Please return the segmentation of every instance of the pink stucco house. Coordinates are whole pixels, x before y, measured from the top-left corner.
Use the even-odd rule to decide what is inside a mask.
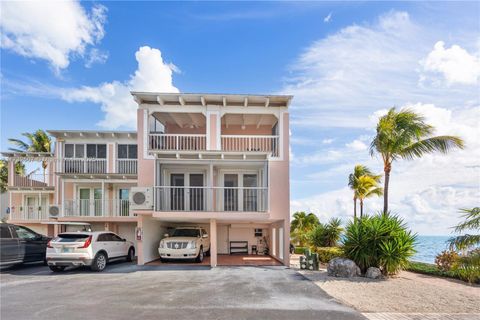
[[[93,230],[111,230],[136,243],[138,264],[144,264],[158,259],[158,243],[168,230],[177,226],[202,226],[209,232],[211,244],[210,266],[221,265],[223,258],[235,249],[250,254],[255,246],[258,252],[268,246],[269,255],[285,265],[289,264],[289,118],[288,107],[293,97],[274,95],[200,94],[138,92],[131,93],[138,106],[137,115],[137,131],[96,131],[48,130],[49,134],[55,138],[55,150],[54,154],[3,152],[3,156],[9,160],[9,222],[27,226],[39,232],[53,236],[62,231],[75,229],[82,223],[88,223]],[[16,161],[45,162],[48,166],[45,174],[40,170],[26,177],[13,174]]]

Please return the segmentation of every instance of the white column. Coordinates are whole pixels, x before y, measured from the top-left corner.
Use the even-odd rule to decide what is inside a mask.
[[[65,195],[64,181],[62,177],[61,190],[61,214],[63,218],[65,215],[65,210],[64,193]]]
[[[216,189],[212,188],[214,187],[214,185],[213,164],[211,162],[209,165],[209,173],[207,185],[209,187],[207,190],[207,196],[208,194],[207,202],[208,200],[207,206],[207,210],[212,211],[213,211],[215,207],[214,198],[214,194]]]
[[[102,216],[106,216],[105,207],[105,185],[104,180],[102,180],[101,185],[102,193],[101,204],[102,212]]]
[[[216,267],[217,265],[217,224],[215,219],[211,219],[210,222],[210,263],[211,267]]]

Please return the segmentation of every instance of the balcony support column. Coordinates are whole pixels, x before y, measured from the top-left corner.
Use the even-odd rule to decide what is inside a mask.
[[[102,212],[102,216],[106,216],[105,211],[105,184],[104,180],[102,180],[101,185],[102,192],[101,203]]]
[[[211,219],[210,222],[210,263],[211,267],[216,267],[217,265],[217,223],[215,219]]]
[[[207,203],[207,210],[210,211],[214,211],[215,209],[215,199],[214,192],[215,194],[214,184],[214,180],[213,165],[211,162],[209,165],[209,172],[207,186],[209,187],[207,190],[207,196],[208,194]]]

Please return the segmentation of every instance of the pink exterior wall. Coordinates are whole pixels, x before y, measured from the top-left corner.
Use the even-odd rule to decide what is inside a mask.
[[[154,179],[155,181],[154,173],[154,169],[155,163],[154,159],[144,159],[144,148],[147,146],[144,146],[144,126],[148,126],[148,121],[148,118],[146,123],[144,123],[144,114],[146,111],[142,109],[137,109],[137,133],[138,155],[138,177],[137,179],[139,187],[150,187],[154,185]],[[147,128],[148,133],[148,127]]]

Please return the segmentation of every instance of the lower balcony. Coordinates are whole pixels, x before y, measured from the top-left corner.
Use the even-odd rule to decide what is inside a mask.
[[[65,200],[63,217],[133,217],[133,213],[130,210],[129,200],[125,199],[104,199],[106,200],[98,199],[76,199],[74,200]]]
[[[17,221],[24,220],[47,220],[49,217],[48,210],[48,206],[14,206],[10,208],[10,213],[9,220]]]
[[[158,186],[154,188],[154,205],[155,211],[201,211],[224,212],[268,212],[268,187],[194,187]]]

